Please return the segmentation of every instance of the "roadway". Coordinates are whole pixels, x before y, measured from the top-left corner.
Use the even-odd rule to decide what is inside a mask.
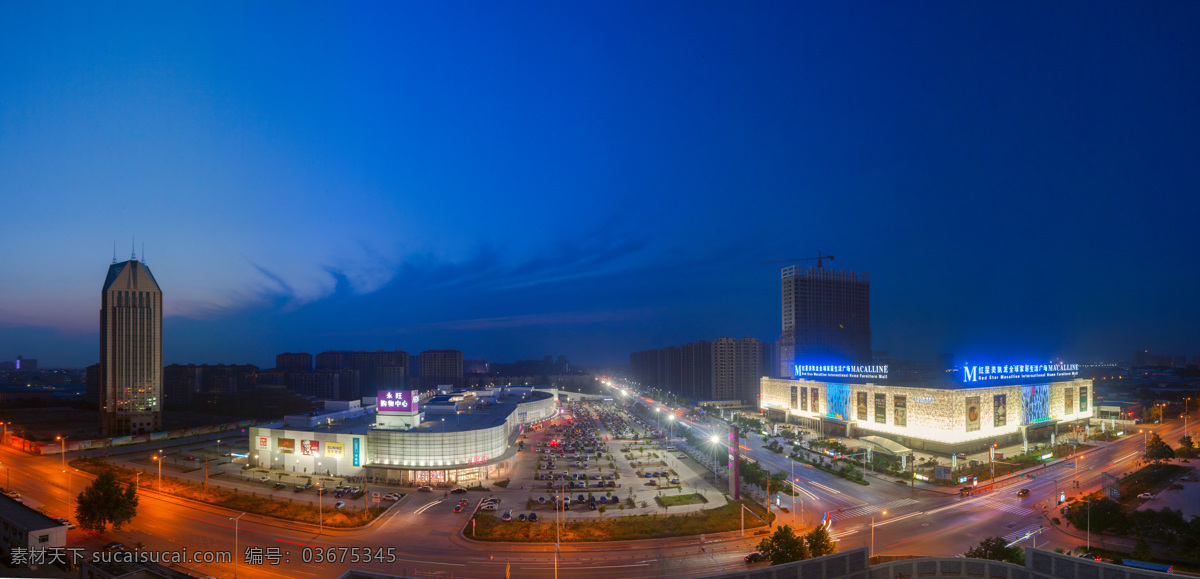
[[[1143,442],[1137,435],[1095,448],[1078,459],[1038,474],[1037,479],[967,499],[939,490],[909,489],[877,478],[865,487],[817,469],[797,464],[794,482],[801,488],[810,522],[818,512],[832,511],[832,530],[842,549],[871,545],[871,515],[875,514],[874,553],[880,555],[908,554],[949,556],[962,553],[985,537],[1000,534],[1014,538],[1047,523],[1043,508],[1058,488],[1078,478],[1085,492],[1098,488],[1100,472],[1132,472]],[[368,529],[316,531],[312,528],[246,514],[238,523],[238,551],[254,547],[279,551],[279,562],[247,566],[239,556],[238,578],[330,577],[350,568],[400,575],[437,574],[446,577],[502,577],[507,567],[525,577],[556,577],[553,545],[473,543],[459,534],[471,515],[450,513],[457,496],[414,492],[407,495]],[[745,567],[742,558],[761,537],[739,538],[737,532],[707,537],[703,551],[696,537],[600,544],[563,545],[557,567],[557,576],[613,578],[692,577]],[[190,553],[208,550],[234,552],[234,512],[143,490],[138,517],[123,529],[96,536],[77,529],[69,532],[67,546],[93,550],[112,540],[132,546],[141,541],[149,551],[176,551],[186,546]],[[11,483],[31,506],[41,506],[55,517],[67,514],[67,480],[58,457],[31,456],[7,447],[0,449],[0,461],[12,468]],[[756,436],[744,440],[747,456],[779,470],[789,470],[788,458],[762,449]],[[353,563],[351,555],[361,548],[393,548],[394,560]],[[191,563],[183,566],[193,573],[233,578],[233,564]],[[1078,539],[1044,531],[1038,545],[1076,547]],[[314,563],[315,549],[345,548],[345,561]],[[1174,442],[1183,428],[1178,421],[1148,427]],[[71,475],[72,494],[78,494],[90,475]],[[1016,498],[1015,489],[1030,488],[1030,497]],[[467,494],[473,502],[480,496]]]

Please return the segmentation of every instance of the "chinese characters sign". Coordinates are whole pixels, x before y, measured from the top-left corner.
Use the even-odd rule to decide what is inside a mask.
[[[384,391],[378,391],[377,406],[377,411],[409,413],[418,413],[419,395],[417,391],[409,390],[402,390],[398,391],[390,390]]]

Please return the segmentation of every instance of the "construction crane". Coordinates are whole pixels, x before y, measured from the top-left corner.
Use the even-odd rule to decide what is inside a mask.
[[[768,261],[760,262],[763,264],[786,263],[817,260],[818,268],[823,269],[822,261],[827,259],[832,261],[835,257],[831,255],[822,255],[820,251],[818,251],[818,256],[816,257],[800,258]]]

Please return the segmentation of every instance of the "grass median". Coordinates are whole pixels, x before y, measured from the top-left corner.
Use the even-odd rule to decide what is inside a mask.
[[[571,513],[567,514],[567,521],[562,526],[559,541],[564,542],[602,542],[687,536],[739,530],[741,526],[741,505],[745,505],[758,516],[765,519],[769,516],[760,504],[744,500],[740,502],[732,501],[721,507],[679,515],[641,515],[623,516],[615,515],[599,519],[571,520]],[[481,541],[500,542],[551,543],[556,542],[556,529],[554,512],[539,515],[539,521],[535,523],[512,521],[506,523],[491,513],[477,513],[464,530],[464,537]],[[745,521],[747,529],[767,526],[756,517],[746,516]]]
[[[239,511],[292,521],[317,525],[323,521],[324,526],[335,528],[352,528],[364,526],[386,511],[386,507],[378,506],[366,509],[356,506],[348,506],[341,509],[333,508],[337,501],[331,498],[326,501],[324,510],[308,502],[296,502],[274,498],[269,487],[264,487],[262,492],[243,492],[215,485],[204,486],[200,484],[163,476],[161,489],[152,474],[140,473],[148,481],[141,485],[164,493]],[[96,475],[111,469],[120,481],[131,484],[137,480],[138,471],[124,466],[110,464],[100,458],[70,460],[71,466]]]

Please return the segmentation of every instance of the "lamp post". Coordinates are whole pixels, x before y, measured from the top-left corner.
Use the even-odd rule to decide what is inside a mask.
[[[162,459],[160,455],[152,455],[152,460],[156,461],[158,465],[158,486],[161,493],[162,490],[161,472],[162,464]]]
[[[55,438],[61,442],[62,466],[65,472],[65,443],[67,436],[59,436]]]
[[[873,513],[872,517],[871,528],[871,545],[869,551],[869,557],[873,555],[874,548],[875,522],[875,516]],[[881,514],[881,516],[886,516],[887,512],[885,509]]]
[[[244,512],[236,517],[230,517],[229,520],[235,521],[235,546],[233,555],[234,567],[234,578],[237,578],[238,539],[239,527],[239,521],[245,514]]]
[[[68,475],[68,508],[67,513],[69,518],[72,512],[72,492],[71,488],[72,476],[72,472],[67,470],[62,471]]]
[[[322,480],[318,476],[317,490],[319,506],[319,534],[323,533],[323,496],[324,490],[322,487]]]
[[[140,489],[140,478],[141,474],[144,474],[141,472],[137,472],[135,477],[135,487]]]

